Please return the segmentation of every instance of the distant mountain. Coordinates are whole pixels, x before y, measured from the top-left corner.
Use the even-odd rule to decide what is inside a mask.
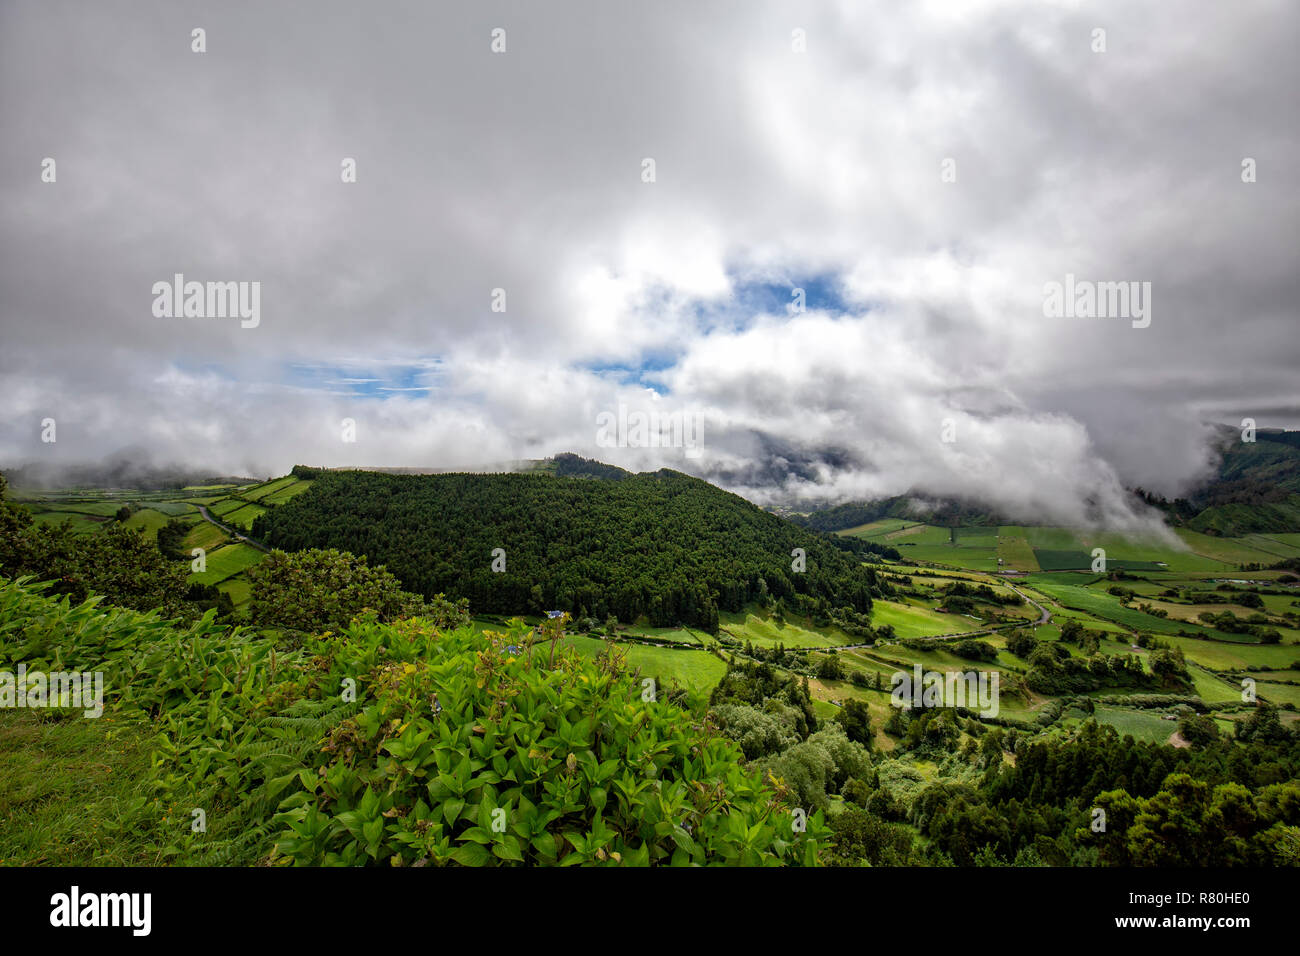
[[[1239,430],[1225,427],[1220,432],[1214,447],[1219,459],[1215,475],[1186,497],[1169,501],[1137,489],[1139,496],[1149,503],[1164,510],[1170,521],[1204,533],[1229,536],[1257,533],[1300,532],[1300,431],[1258,430],[1254,442],[1243,441]]]
[[[293,473],[316,479],[309,490],[256,518],[252,535],[285,550],[336,548],[363,555],[393,572],[407,589],[429,596],[439,592],[469,599],[474,611],[512,614],[557,609],[602,620],[611,613],[627,624],[646,614],[652,626],[688,625],[714,631],[720,611],[736,611],[769,595],[804,613],[867,612],[882,589],[874,570],[822,534],[799,527],[705,481],[670,470],[638,474],[570,455],[556,457],[552,473],[405,475],[295,468]]]

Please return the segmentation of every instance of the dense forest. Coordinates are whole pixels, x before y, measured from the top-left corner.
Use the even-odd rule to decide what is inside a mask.
[[[513,613],[566,610],[578,617],[613,615],[626,624],[647,615],[651,626],[688,625],[715,632],[720,611],[739,611],[746,603],[772,596],[805,613],[868,609],[882,587],[874,571],[818,533],[802,529],[704,481],[669,470],[634,475],[619,471],[607,481],[588,468],[580,478],[539,473],[495,474],[392,475],[369,472],[310,471],[317,480],[310,491],[256,519],[252,534],[281,549],[339,548],[389,568],[406,589],[429,597],[439,593],[469,600],[476,612]],[[803,571],[792,552],[801,548],[806,556]]]

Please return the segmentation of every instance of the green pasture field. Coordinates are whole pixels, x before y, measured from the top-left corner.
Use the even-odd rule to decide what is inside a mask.
[[[293,483],[285,486],[262,499],[261,503],[272,506],[282,504],[299,494],[308,490],[313,482],[309,480],[298,480]]]
[[[171,519],[169,516],[152,508],[147,508],[133,513],[125,524],[128,529],[141,529],[148,540],[155,540],[159,529]]]
[[[1160,635],[1161,639],[1172,645],[1181,647],[1187,660],[1195,662],[1216,671],[1241,671],[1260,666],[1285,668],[1295,661],[1300,653],[1295,645],[1283,644],[1272,645],[1252,644],[1234,644],[1183,637],[1176,635]]]
[[[208,510],[214,515],[224,519],[225,515],[233,512],[247,505],[248,503],[236,498],[228,497],[219,500],[212,505],[208,506]]]
[[[658,677],[670,686],[675,681],[690,692],[691,697],[697,702],[703,702],[721,679],[726,669],[725,663],[707,651],[699,650],[682,650],[608,641],[626,652],[629,667],[640,668],[643,677]],[[608,642],[595,638],[573,635],[561,638],[558,645],[575,648],[585,656],[596,656]],[[540,642],[534,646],[534,653],[549,653],[549,642]]]
[[[183,548],[187,553],[194,548],[202,548],[206,551],[214,550],[227,541],[227,535],[222,529],[207,521],[200,521],[193,526],[183,541]]]
[[[247,578],[241,574],[222,581],[218,585],[219,590],[228,593],[237,610],[247,605],[251,597],[251,586]]]
[[[1239,685],[1235,685],[1219,678],[1201,667],[1193,663],[1188,669],[1192,677],[1194,689],[1197,695],[1208,704],[1241,702],[1241,689]]]
[[[1122,735],[1132,735],[1135,739],[1159,743],[1167,742],[1169,738],[1177,729],[1177,722],[1162,719],[1158,710],[1141,710],[1114,706],[1098,703],[1095,708],[1094,716],[1098,723],[1112,726]]]
[[[1023,528],[1018,526],[1005,526],[999,529],[997,548],[997,557],[1003,559],[1003,568],[1031,572],[1041,569]]]
[[[914,522],[874,539],[898,548],[926,545],[950,545],[952,538],[950,529]]]
[[[1096,617],[1103,618],[1133,629],[1164,635],[1175,634],[1182,629],[1202,633],[1230,641],[1240,641],[1243,636],[1217,632],[1199,625],[1157,617],[1132,608],[1122,606],[1116,596],[1108,594],[1097,586],[1089,587],[1055,583],[1048,574],[1031,575],[1033,587],[1062,604],[1082,610]]]
[[[64,511],[43,511],[32,514],[34,520],[43,524],[58,526],[68,522],[74,532],[81,533],[87,533],[94,532],[113,522],[109,519],[103,519],[82,514]]]
[[[866,538],[874,540],[896,531],[919,524],[919,522],[913,520],[893,518],[886,518],[841,531],[837,534]]]
[[[126,502],[122,500],[105,501],[101,500],[55,500],[39,499],[32,501],[21,501],[17,502],[32,510],[106,517],[113,517]]]
[[[1273,615],[1281,615],[1287,612],[1300,612],[1300,591],[1292,594],[1282,595],[1262,595],[1261,599],[1264,604],[1267,613]]]
[[[856,648],[839,652],[840,659],[849,671],[861,671],[870,676],[880,673],[882,680],[882,687],[888,689],[890,676],[900,668],[901,658],[890,657],[886,652],[893,650],[893,646],[879,650]]]
[[[250,501],[259,501],[266,496],[281,490],[296,482],[297,478],[293,476],[287,476],[240,491],[240,497]]]
[[[206,570],[202,573],[190,574],[189,579],[194,582],[205,584],[216,584],[244,571],[248,568],[260,562],[264,555],[257,549],[241,542],[222,546],[206,555]]]
[[[1262,551],[1251,539],[1263,540],[1263,536],[1247,536],[1243,538],[1229,538],[1207,535],[1186,529],[1178,529],[1174,532],[1191,550],[1194,554],[1201,557],[1208,565],[1204,568],[1172,567],[1176,570],[1199,570],[1222,571],[1234,570],[1238,565],[1250,563],[1270,564],[1275,563],[1281,558],[1273,551]]]
[[[1068,571],[1090,569],[1094,560],[1091,552],[1068,550],[1034,549],[1033,554],[1042,571]],[[1152,561],[1141,561],[1117,558],[1107,552],[1106,559],[1107,570],[1154,571],[1163,570],[1163,564]]]
[[[165,500],[157,500],[149,502],[149,507],[171,517],[179,517],[191,515],[197,515],[197,508],[192,502]]]
[[[1277,683],[1269,683],[1259,682],[1256,686],[1256,692],[1258,697],[1279,706],[1290,703],[1300,709],[1300,686],[1289,685]]]
[[[974,621],[964,616],[945,614],[912,604],[881,600],[875,600],[872,607],[872,626],[877,627],[887,624],[892,627],[899,638],[925,637],[976,630],[984,626],[982,622]]]
[[[902,558],[912,561],[938,564],[976,571],[994,572],[998,569],[996,548],[986,548],[955,546],[948,544],[925,544],[901,546],[891,542],[899,551]]]
[[[1234,604],[1189,604],[1175,603],[1158,599],[1153,599],[1142,603],[1148,603],[1154,608],[1165,610],[1171,619],[1193,622],[1202,614],[1217,614],[1228,610],[1239,618],[1248,618],[1259,611]],[[1275,626],[1284,639],[1300,637],[1300,632],[1280,626]]]
[[[620,626],[617,631],[617,635],[647,640],[696,647],[708,646],[712,641],[709,635],[702,631],[698,632],[683,628],[656,628],[640,623],[629,626]]]
[[[720,616],[720,628],[733,638],[742,642],[748,641],[757,646],[768,648],[781,644],[788,648],[810,648],[857,643],[859,639],[853,638],[836,627],[815,630],[804,627],[787,616],[785,625],[779,625],[767,611],[747,611],[743,612],[723,612]]]
[[[1000,649],[998,658],[994,662],[972,660],[961,657],[947,649],[942,643],[922,648],[915,648],[893,645],[882,648],[874,655],[880,660],[896,665],[889,673],[899,670],[911,671],[915,663],[927,670],[962,673],[973,670],[989,670],[1002,672],[1017,669],[1016,658]]]
[[[246,531],[250,530],[253,522],[256,517],[264,513],[267,509],[258,505],[249,504],[223,515],[224,522],[241,528]]]
[[[999,535],[997,527],[989,526],[963,526],[952,529],[952,535],[953,543],[958,547],[996,548]]]

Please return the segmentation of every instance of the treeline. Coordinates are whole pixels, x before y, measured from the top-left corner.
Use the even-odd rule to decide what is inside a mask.
[[[875,572],[829,542],[701,480],[666,470],[608,481],[559,477],[540,473],[399,475],[365,472],[310,472],[317,479],[309,491],[257,518],[252,535],[280,549],[339,548],[386,566],[408,590],[428,597],[440,593],[468,599],[477,612],[509,613],[563,609],[578,618],[614,616],[625,624],[645,615],[652,626],[688,625],[716,633],[720,612],[741,610],[750,601],[782,600],[793,613],[811,614],[830,607],[866,613],[881,587]],[[796,549],[803,549],[803,571],[797,569]]]
[[[865,560],[873,560],[880,558],[898,561],[902,558],[901,554],[893,547],[853,537],[843,536],[833,536],[829,539],[839,549],[853,554]]]
[[[1300,864],[1300,740],[1280,723],[1275,709],[1263,703],[1236,728],[1235,740],[1220,737],[1212,720],[1191,714],[1178,725],[1191,750],[1140,741],[1088,720],[1072,738],[1034,736],[1018,730],[990,729],[949,709],[897,712],[888,719],[885,730],[898,737],[898,750],[946,761],[952,774],[928,785],[917,770],[900,760],[876,761],[872,775],[841,792],[849,806],[831,822],[836,836],[830,859],[847,863],[1018,866],[1275,866]]]

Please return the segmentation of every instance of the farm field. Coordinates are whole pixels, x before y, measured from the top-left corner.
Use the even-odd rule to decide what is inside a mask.
[[[223,519],[226,523],[236,526],[245,531],[249,531],[254,520],[266,511],[266,508],[256,505],[248,504],[226,513]]]
[[[1132,735],[1135,739],[1158,743],[1166,742],[1177,727],[1177,722],[1163,719],[1159,710],[1147,710],[1119,707],[1098,703],[1095,709],[1094,717],[1100,723],[1112,726],[1122,735]]]
[[[241,575],[225,579],[218,586],[219,590],[229,595],[236,609],[241,610],[246,606],[251,597],[251,588],[247,579]]]
[[[1030,572],[1041,570],[1023,527],[1005,526],[999,530],[997,556],[1001,559],[1003,568]]]
[[[984,626],[983,622],[959,615],[946,614],[911,604],[882,600],[873,602],[872,623],[874,627],[889,625],[900,638],[925,637],[976,630]]]
[[[250,545],[239,543],[223,545],[206,555],[206,570],[201,573],[191,573],[190,580],[203,584],[216,584],[242,572],[261,561],[263,553]]]
[[[265,482],[242,485],[222,484],[191,486],[168,492],[121,489],[79,489],[74,492],[46,491],[14,492],[13,499],[29,511],[37,522],[58,525],[68,521],[75,532],[92,534],[118,524],[116,515],[124,505],[133,510],[124,527],[142,531],[148,541],[156,539],[159,529],[177,517],[191,526],[181,545],[188,564],[190,550],[200,547],[206,551],[207,571],[190,575],[191,582],[216,585],[229,594],[238,612],[248,604],[249,588],[244,573],[260,561],[264,553],[248,545],[231,541],[228,533],[200,516],[197,505],[203,504],[218,521],[248,532],[255,517],[307,490],[313,482],[288,475]]]
[[[727,666],[718,658],[704,650],[661,648],[630,643],[608,642],[600,639],[577,635],[560,638],[559,646],[573,648],[585,656],[594,656],[611,643],[626,654],[629,665],[640,669],[642,677],[657,677],[671,687],[674,682],[687,690],[695,700],[704,701],[725,672]],[[540,652],[547,644],[539,643],[535,648],[535,653]]]
[[[128,528],[137,528],[143,531],[146,538],[150,540],[156,539],[158,530],[171,519],[167,514],[150,507],[133,513],[124,526]]]
[[[780,644],[788,648],[808,648],[855,643],[859,639],[853,638],[836,628],[810,629],[788,620],[784,625],[779,624],[766,612],[751,612],[731,613],[720,614],[720,626],[725,633],[741,642],[748,641],[759,647],[775,647]]]
[[[839,534],[878,540],[882,537],[909,527],[925,527],[918,522],[906,519],[886,518],[841,531]]]
[[[212,551],[227,540],[227,535],[223,530],[208,521],[200,520],[193,525],[183,542],[183,548],[187,553],[194,548],[202,548],[206,551]]]
[[[76,532],[83,533],[91,533],[100,529],[107,523],[107,519],[71,511],[55,510],[33,512],[33,519],[44,524],[57,526],[67,524]]]

